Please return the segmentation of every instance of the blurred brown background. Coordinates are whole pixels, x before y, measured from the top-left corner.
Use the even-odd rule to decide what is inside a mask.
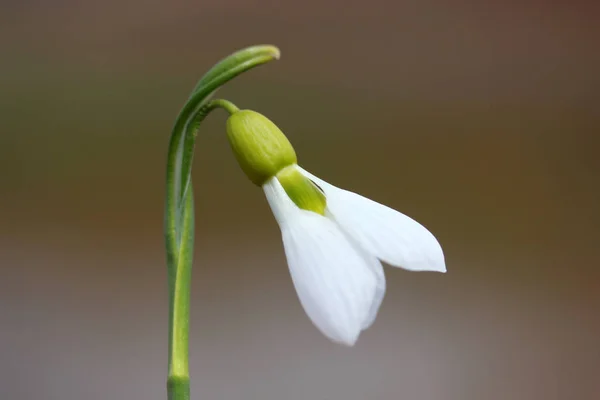
[[[224,133],[225,113],[212,114],[201,130],[194,168],[197,214],[197,232],[192,311],[191,369],[193,399],[384,399],[447,400],[596,399],[600,397],[600,259],[599,162],[600,104],[600,8],[596,2],[407,1],[306,1],[302,2],[109,0],[104,2],[3,0],[0,5],[0,399],[164,399],[167,349],[166,271],[162,236],[165,156],[172,122],[197,80],[214,62],[238,48],[257,43],[274,43],[282,48],[282,59],[239,77],[219,93],[240,106],[265,113],[283,129],[295,146],[304,167],[327,180],[397,208],[426,225],[443,244],[449,272],[445,275],[387,268],[388,293],[376,323],[351,350],[330,343],[314,328],[300,307],[289,277],[278,230],[261,191],[248,182],[231,155]]]

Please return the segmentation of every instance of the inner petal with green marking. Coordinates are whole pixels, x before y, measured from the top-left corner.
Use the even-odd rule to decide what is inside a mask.
[[[303,175],[293,165],[280,170],[276,176],[280,183],[291,200],[301,209],[314,212],[324,216],[326,205],[326,197],[317,185]]]

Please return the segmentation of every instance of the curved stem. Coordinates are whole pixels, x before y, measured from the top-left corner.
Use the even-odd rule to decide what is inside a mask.
[[[222,108],[226,110],[230,115],[240,110],[239,109],[239,108],[229,101],[224,99],[214,99],[209,102],[205,107],[208,111],[208,112],[211,111],[216,108]]]
[[[168,400],[190,400],[189,352],[189,335],[191,278],[194,238],[194,212],[193,191],[191,183],[191,170],[196,136],[200,123],[214,108],[222,108],[232,113],[239,109],[227,100],[208,101],[217,89],[225,83],[245,71],[279,57],[279,50],[272,46],[253,46],[237,52],[219,62],[200,80],[177,118],[171,137],[167,159],[165,221],[165,240],[167,256],[169,299],[169,350],[167,388]]]

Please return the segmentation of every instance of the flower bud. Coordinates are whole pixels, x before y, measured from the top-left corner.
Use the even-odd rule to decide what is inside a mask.
[[[240,110],[232,114],[227,121],[227,134],[231,147],[240,166],[251,181],[260,187],[269,179],[274,176],[285,167],[295,164],[297,160],[294,149],[286,137],[274,123],[264,116],[256,112],[248,110]]]

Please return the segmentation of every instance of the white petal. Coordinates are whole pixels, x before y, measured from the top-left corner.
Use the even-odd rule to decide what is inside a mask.
[[[280,226],[286,255],[293,282],[304,310],[317,328],[326,336],[336,342],[351,346],[356,342],[365,322],[371,315],[378,284],[374,263],[380,263],[373,257],[364,257],[341,231],[336,223],[329,219],[312,212],[290,207],[290,201],[277,179],[272,179],[263,186],[265,193]]]
[[[372,263],[372,270],[375,274],[376,278],[376,285],[375,294],[373,299],[368,313],[361,326],[362,330],[368,329],[374,322],[384,298],[386,290],[386,281],[382,265],[376,258],[374,263]]]
[[[280,227],[285,224],[294,216],[304,210],[299,209],[293,201],[288,196],[277,178],[273,177],[264,184],[263,188],[268,202],[276,220]]]
[[[345,234],[346,237],[368,263],[376,279],[376,285],[374,297],[369,310],[362,324],[362,330],[366,330],[374,323],[386,292],[386,280],[382,264],[376,257],[370,254],[360,246],[353,237]]]
[[[390,265],[414,271],[429,271],[446,272],[445,262],[442,249],[436,238],[423,226],[409,217],[397,211],[352,192],[337,188],[298,167],[302,173],[322,188],[327,198],[327,210],[345,232],[351,236],[367,251]]]

